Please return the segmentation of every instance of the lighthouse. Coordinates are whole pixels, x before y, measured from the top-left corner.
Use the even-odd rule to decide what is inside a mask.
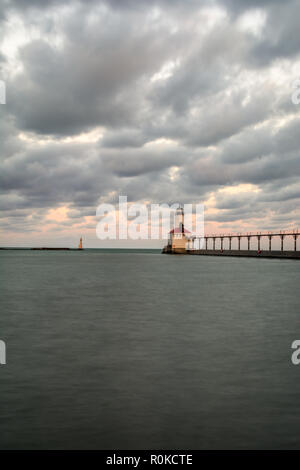
[[[177,208],[175,216],[175,227],[179,228],[180,232],[180,233],[184,233],[184,212],[183,207],[179,206],[181,207]]]
[[[78,247],[79,250],[82,250],[83,249],[82,242],[82,237],[80,237],[80,241]]]
[[[175,227],[169,232],[169,236],[168,245],[164,248],[163,252],[167,253],[171,253],[184,254],[186,251],[186,247],[188,239],[190,233],[184,226],[184,212],[183,207],[179,207],[176,211],[175,216]]]

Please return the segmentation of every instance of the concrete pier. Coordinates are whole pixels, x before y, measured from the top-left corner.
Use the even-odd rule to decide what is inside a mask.
[[[205,235],[201,237],[190,236],[185,248],[176,249],[169,243],[163,248],[163,253],[170,254],[183,254],[196,255],[219,256],[231,256],[250,257],[273,258],[300,259],[300,252],[297,245],[297,241],[300,236],[300,231],[297,229],[275,232],[257,232],[239,233],[217,234]],[[280,250],[272,250],[272,242],[275,237],[280,240]],[[285,242],[288,238],[292,238],[293,244],[293,250],[285,250],[286,246]],[[261,249],[264,239],[269,249]],[[243,243],[247,245],[247,249],[241,249],[241,241],[244,239]]]
[[[205,249],[201,250],[187,250],[185,254],[192,255],[217,256],[221,256],[225,257],[227,256],[244,257],[267,258],[271,258],[300,259],[300,251],[286,251],[264,250],[260,251],[252,250],[208,250]]]

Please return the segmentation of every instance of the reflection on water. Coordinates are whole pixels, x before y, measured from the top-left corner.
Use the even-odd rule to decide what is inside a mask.
[[[7,364],[0,367],[0,399],[1,403],[0,448],[188,449],[217,448],[299,448],[300,416],[300,368],[291,363],[291,343],[300,338],[299,305],[300,263],[296,261],[278,260],[175,256],[146,253],[87,251],[81,252],[0,251],[0,337],[7,343]]]

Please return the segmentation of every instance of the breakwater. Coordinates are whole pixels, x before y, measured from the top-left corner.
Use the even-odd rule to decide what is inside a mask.
[[[201,249],[199,250],[187,250],[186,253],[188,255],[193,255],[216,256],[227,256],[244,257],[267,258],[271,258],[300,259],[300,251],[287,251],[263,250],[259,251],[255,250],[211,250]]]

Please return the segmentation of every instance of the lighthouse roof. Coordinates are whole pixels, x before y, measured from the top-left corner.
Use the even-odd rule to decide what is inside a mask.
[[[177,227],[178,228],[173,229],[169,232],[170,234],[175,233],[182,233],[182,232],[181,228]],[[184,228],[184,233],[191,233],[190,231]]]

